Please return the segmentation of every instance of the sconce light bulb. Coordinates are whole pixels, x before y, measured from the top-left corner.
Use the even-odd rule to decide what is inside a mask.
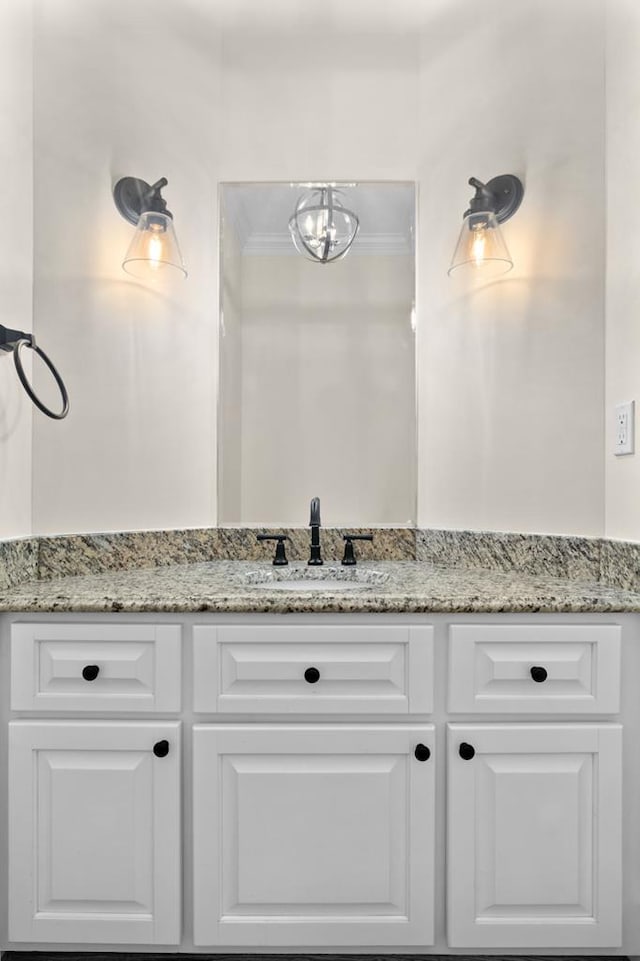
[[[151,211],[142,213],[123,264],[124,271],[141,278],[168,276],[179,276],[186,277],[186,272],[171,219],[167,214]]]
[[[486,236],[486,231],[484,227],[478,227],[474,229],[474,235],[472,245],[472,257],[475,265],[480,266],[483,264],[485,256]]]
[[[483,277],[496,276],[513,268],[513,262],[501,233],[498,221],[492,211],[472,212],[465,216],[449,271],[449,275],[455,270],[467,265],[480,271]]]
[[[162,262],[163,246],[162,241],[160,237],[152,234],[149,239],[149,255],[150,267],[153,269],[157,269],[161,260]]]

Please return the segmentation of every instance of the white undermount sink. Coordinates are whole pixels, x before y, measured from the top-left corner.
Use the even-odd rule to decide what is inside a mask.
[[[245,574],[242,581],[243,585],[260,590],[288,592],[293,593],[324,592],[328,593],[370,589],[385,583],[388,579],[388,573],[367,569],[332,567],[299,567],[251,571]]]

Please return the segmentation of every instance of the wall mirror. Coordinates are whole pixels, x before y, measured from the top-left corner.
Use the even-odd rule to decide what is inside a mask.
[[[416,520],[415,226],[415,184],[394,182],[333,185],[328,193],[321,185],[280,183],[222,184],[220,202],[220,356],[218,446],[219,525],[296,526],[307,524],[309,499],[316,494],[322,500],[322,522],[331,526],[412,526]],[[347,254],[330,262],[319,262],[318,256],[340,254],[348,246],[355,219],[359,227]],[[294,239],[289,224],[298,208],[298,230]]]

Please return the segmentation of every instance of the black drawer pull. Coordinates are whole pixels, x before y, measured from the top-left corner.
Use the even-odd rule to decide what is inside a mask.
[[[94,681],[98,676],[100,670],[99,666],[95,665],[86,665],[82,670],[82,677],[87,681]]]
[[[462,759],[467,760],[471,760],[475,755],[475,750],[473,746],[465,742],[462,742],[459,747],[459,754]]]
[[[318,682],[320,678],[320,673],[318,669],[314,667],[310,667],[305,670],[304,674],[304,678],[308,683],[313,684]]]
[[[417,760],[422,762],[426,761],[430,758],[431,754],[429,747],[421,743],[416,746],[414,753]]]
[[[533,666],[530,670],[530,675],[534,682],[541,683],[545,681],[548,676],[548,672],[544,667],[540,666]]]
[[[167,740],[164,739],[157,742],[153,747],[153,752],[156,757],[163,758],[168,755],[170,746]]]

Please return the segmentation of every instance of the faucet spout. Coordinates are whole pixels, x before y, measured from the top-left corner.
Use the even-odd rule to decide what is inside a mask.
[[[314,566],[318,566],[323,564],[320,545],[320,528],[321,524],[320,515],[320,500],[317,496],[311,499],[310,510],[310,519],[311,537],[310,558],[307,565]]]
[[[317,496],[311,499],[310,508],[310,519],[309,526],[320,526],[321,522],[320,517],[320,500]]]

